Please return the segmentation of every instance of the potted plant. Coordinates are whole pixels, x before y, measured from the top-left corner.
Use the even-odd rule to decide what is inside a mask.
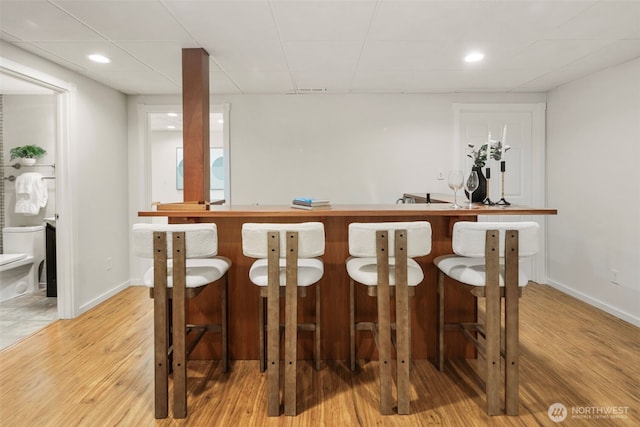
[[[19,159],[20,163],[24,165],[33,165],[36,163],[36,159],[41,157],[46,154],[46,150],[41,147],[37,145],[27,145],[23,146],[19,146],[15,147],[10,150],[10,160]]]

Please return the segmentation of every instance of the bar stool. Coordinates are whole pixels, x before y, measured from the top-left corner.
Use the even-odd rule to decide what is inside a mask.
[[[505,392],[505,411],[507,415],[518,415],[519,397],[519,299],[523,287],[527,285],[528,279],[519,262],[519,258],[534,256],[538,251],[538,224],[534,222],[491,223],[459,222],[454,224],[452,240],[454,255],[443,255],[433,261],[440,271],[438,282],[438,368],[444,371],[444,330],[460,330],[485,358],[485,390],[488,415],[498,415],[500,410],[501,355],[505,362],[504,388]],[[444,282],[445,275],[457,281],[477,298],[485,298],[486,308],[484,323],[469,323],[455,324],[445,323],[444,312],[445,287]],[[505,342],[501,345],[501,298],[505,299]]]
[[[259,319],[261,372],[267,370],[268,416],[280,416],[280,333],[282,326],[280,322],[280,297],[285,296],[285,362],[284,385],[284,415],[296,415],[297,330],[314,331],[314,356],[316,370],[320,365],[320,285],[316,286],[315,323],[297,323],[297,297],[306,297],[306,288],[318,282],[324,274],[324,263],[319,257],[324,254],[325,246],[324,224],[317,222],[305,223],[244,223],[242,229],[243,252],[245,256],[258,259],[250,267],[249,276],[252,283],[260,287]],[[267,305],[267,320],[265,329],[265,301]],[[268,344],[265,357],[265,340]]]
[[[351,369],[356,370],[356,357],[355,338],[356,330],[368,330],[372,332],[379,352],[380,374],[380,410],[383,415],[392,414],[391,377],[391,329],[395,329],[397,390],[398,396],[398,414],[410,414],[409,386],[411,334],[409,297],[414,295],[414,288],[424,280],[424,274],[419,264],[411,258],[430,254],[431,248],[431,224],[425,221],[410,222],[354,223],[349,225],[349,257],[346,262],[347,271],[350,278],[350,339]],[[377,322],[356,322],[355,317],[355,282],[365,285],[369,296],[377,297]],[[395,324],[390,321],[390,297],[395,294]]]
[[[154,301],[155,418],[166,418],[168,414],[168,375],[172,369],[174,382],[173,393],[174,400],[173,413],[174,418],[185,418],[187,414],[187,357],[206,332],[220,332],[221,339],[223,372],[228,371],[227,321],[227,272],[231,265],[231,260],[217,255],[217,228],[215,224],[183,224],[169,225],[147,224],[133,224],[133,239],[134,251],[137,256],[153,259],[153,266],[144,274],[144,282],[150,289],[150,294]],[[221,324],[194,325],[186,323],[186,311],[187,299],[195,297],[208,285],[218,281],[221,286]],[[187,346],[187,335],[199,331]]]

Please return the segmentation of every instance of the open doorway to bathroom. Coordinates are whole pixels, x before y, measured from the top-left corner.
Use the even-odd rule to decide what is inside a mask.
[[[0,349],[7,347],[58,319],[56,260],[56,183],[55,166],[57,139],[56,121],[57,111],[56,93],[52,90],[0,72],[0,166],[0,177],[2,182],[0,186],[0,250],[3,260],[0,266],[2,278],[0,293]],[[47,152],[32,166],[26,166],[10,156],[10,149],[25,145],[38,145]],[[21,203],[19,208],[17,186],[25,184],[27,178],[37,180],[40,184],[39,200],[33,202],[33,209],[24,209],[25,204]],[[29,256],[32,260],[27,262]]]

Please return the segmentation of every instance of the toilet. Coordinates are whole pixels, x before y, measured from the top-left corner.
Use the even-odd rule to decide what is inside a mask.
[[[2,229],[4,254],[0,254],[0,302],[7,300],[26,293],[32,293],[39,289],[39,273],[45,257],[45,232],[44,226],[27,226],[23,227],[7,227]]]

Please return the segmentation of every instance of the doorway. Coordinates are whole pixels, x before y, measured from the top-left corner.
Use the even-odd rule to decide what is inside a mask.
[[[57,257],[55,266],[57,283],[56,314],[55,318],[66,319],[75,317],[74,292],[74,282],[72,266],[74,265],[72,232],[71,203],[69,189],[65,184],[68,180],[67,155],[69,144],[70,113],[75,99],[75,87],[67,82],[62,81],[49,75],[10,60],[0,57],[0,86],[18,85],[51,97],[53,139],[51,151],[54,155],[44,163],[43,175],[49,178],[47,183],[53,190],[52,209],[43,214],[43,225],[46,226],[45,217],[50,223],[55,223],[56,231],[55,252],[64,253],[65,257]],[[2,166],[9,165],[9,158],[5,157]],[[4,178],[3,180],[3,194],[5,193]],[[10,173],[3,172],[8,177]],[[4,219],[4,210],[1,215]]]

